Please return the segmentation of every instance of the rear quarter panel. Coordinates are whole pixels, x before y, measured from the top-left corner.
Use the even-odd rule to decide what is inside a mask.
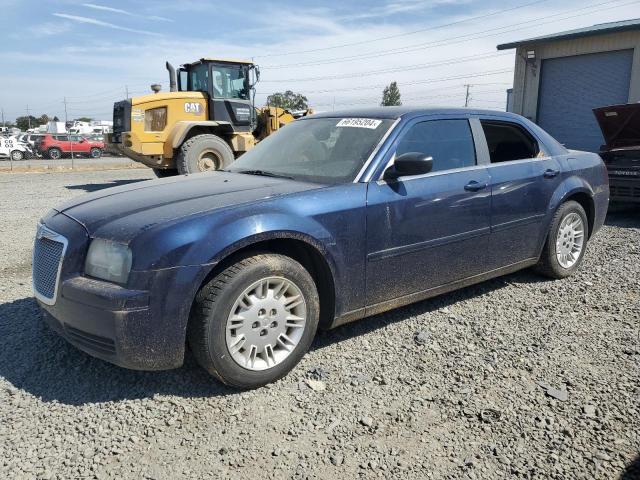
[[[549,206],[550,218],[560,204],[576,193],[585,193],[593,200],[593,223],[591,234],[595,233],[600,229],[604,222],[608,208],[609,200],[609,187],[607,171],[603,161],[597,154],[571,150],[567,154],[557,157],[561,165],[563,180],[555,193]]]

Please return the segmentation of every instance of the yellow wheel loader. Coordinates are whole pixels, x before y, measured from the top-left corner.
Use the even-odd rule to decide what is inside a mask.
[[[177,72],[167,61],[166,65],[170,79],[170,92],[160,93],[160,85],[151,85],[154,93],[121,101],[115,103],[113,113],[113,132],[108,139],[110,146],[125,155],[152,168],[158,177],[223,169],[239,156],[267,136],[298,117],[310,114],[311,110],[292,112],[274,107],[254,108],[254,87],[259,79],[259,68],[251,62],[245,61],[204,58],[194,63],[182,65]]]

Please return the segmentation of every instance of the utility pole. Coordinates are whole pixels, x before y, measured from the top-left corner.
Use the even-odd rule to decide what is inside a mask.
[[[30,114],[30,110],[28,105],[27,103],[26,109],[28,121],[28,129],[31,129]]]
[[[67,104],[66,97],[63,98],[63,99],[65,115],[65,128],[66,130],[66,125],[68,121],[67,108]]]
[[[332,111],[335,111],[335,95],[333,98],[332,109]]]
[[[125,85],[125,89],[126,99],[129,99],[129,92],[128,87],[129,86]]]
[[[473,85],[469,84],[465,84],[464,86],[466,87],[465,103],[465,107],[467,107],[469,106],[470,96],[470,87]]]
[[[1,109],[2,121],[3,128],[6,128],[6,126],[4,114],[4,109]]]

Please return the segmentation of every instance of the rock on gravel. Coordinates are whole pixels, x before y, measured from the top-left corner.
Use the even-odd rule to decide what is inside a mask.
[[[97,478],[101,479],[252,478],[332,479],[336,478],[471,479],[499,478],[598,479],[637,478],[640,473],[640,214],[631,212],[613,213],[600,233],[590,243],[584,265],[573,278],[551,282],[526,270],[319,334],[310,352],[290,375],[270,386],[241,393],[216,383],[188,357],[183,368],[166,372],[131,372],[90,357],[73,348],[43,326],[30,290],[30,252],[36,222],[50,207],[87,191],[152,179],[150,170],[124,170],[98,172],[0,175],[1,206],[0,251],[0,478]],[[549,396],[541,384],[569,393],[563,401]],[[323,382],[327,388],[319,392],[309,387],[308,380]],[[413,338],[416,332],[428,333],[424,346]]]

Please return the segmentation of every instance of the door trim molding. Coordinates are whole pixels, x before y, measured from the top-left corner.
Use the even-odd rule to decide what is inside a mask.
[[[426,249],[458,242],[469,239],[489,234],[491,230],[490,226],[483,228],[443,237],[433,239],[422,242],[391,248],[367,254],[367,261],[372,262],[417,252]]]
[[[545,214],[539,214],[535,215],[510,221],[494,225],[492,225],[491,230],[493,232],[499,232],[510,229],[538,222],[542,220],[545,216]]]

